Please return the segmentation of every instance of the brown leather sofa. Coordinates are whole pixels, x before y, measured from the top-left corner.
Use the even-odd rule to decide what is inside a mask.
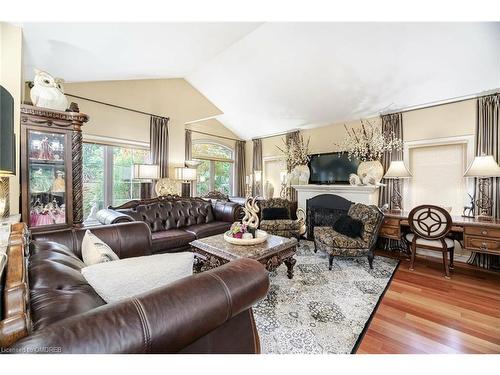
[[[229,229],[232,223],[240,219],[242,207],[236,203],[219,201],[210,201],[199,198],[182,198],[174,196],[162,196],[156,198],[132,201],[120,206],[101,210],[97,214],[98,220],[103,224],[114,224],[124,222],[141,221],[146,223],[150,227],[152,238],[152,249],[153,253],[182,251],[189,248],[189,243],[197,239],[223,233]]]
[[[85,229],[60,231],[46,234],[33,234],[28,264],[29,294],[32,323],[32,332],[4,351],[15,353],[59,352],[68,353],[258,353],[260,349],[258,336],[251,309],[252,305],[265,296],[269,286],[268,275],[261,263],[248,259],[236,260],[218,268],[188,277],[166,286],[118,303],[106,304],[82,276],[81,243]],[[93,228],[93,232],[113,249],[120,258],[127,258],[148,255],[153,251],[149,227],[143,222],[134,222]]]

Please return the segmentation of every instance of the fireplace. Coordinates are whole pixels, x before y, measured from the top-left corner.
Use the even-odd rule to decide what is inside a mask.
[[[330,194],[320,194],[306,200],[306,215],[307,239],[314,240],[313,231],[315,226],[332,226],[335,221],[343,214],[347,214],[350,207],[354,203],[338,195]]]

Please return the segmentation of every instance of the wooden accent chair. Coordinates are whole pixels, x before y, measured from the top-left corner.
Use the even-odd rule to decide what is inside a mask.
[[[450,269],[453,269],[454,247],[454,239],[447,237],[452,227],[452,219],[448,211],[441,207],[432,205],[422,205],[414,208],[410,211],[408,219],[410,228],[413,233],[408,233],[405,237],[407,241],[411,244],[411,258],[410,271],[414,271],[414,265],[417,245],[420,248],[442,252],[444,270],[446,278],[450,279]],[[448,265],[448,253],[450,253],[450,262]]]
[[[314,227],[314,237],[315,253],[318,249],[329,254],[329,270],[332,270],[334,256],[354,257],[367,256],[370,269],[373,269],[374,249],[377,239],[379,231],[383,221],[384,215],[380,209],[373,205],[367,205],[358,203],[352,205],[349,209],[347,214],[351,217],[362,221],[364,225],[361,237],[357,238],[352,238],[337,232],[331,226]]]

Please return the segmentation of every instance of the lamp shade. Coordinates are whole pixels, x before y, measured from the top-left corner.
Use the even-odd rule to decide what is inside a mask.
[[[254,171],[255,181],[256,183],[260,183],[262,179],[262,171],[260,170],[256,170]]]
[[[194,168],[178,167],[176,168],[175,169],[175,178],[179,180],[188,181],[192,181],[197,179],[197,170]]]
[[[392,161],[389,167],[389,168],[384,176],[385,179],[405,178],[409,178],[413,176],[412,175],[406,167],[403,161]]]
[[[16,167],[14,126],[14,100],[12,96],[4,87],[0,86],[0,176],[5,176],[14,175],[16,171],[15,168]]]
[[[133,167],[133,175],[135,179],[143,180],[147,180],[158,179],[159,177],[159,167],[158,165],[150,164],[134,164]]]
[[[465,172],[464,177],[476,177],[483,178],[496,177],[500,177],[500,167],[491,154],[484,156],[476,156],[471,164]]]

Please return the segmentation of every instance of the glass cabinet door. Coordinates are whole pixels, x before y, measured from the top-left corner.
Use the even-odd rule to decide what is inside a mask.
[[[29,176],[28,193],[30,202],[29,205],[29,217],[30,227],[36,227],[59,224],[66,224],[66,196],[67,198],[65,174],[66,170],[65,149],[67,135],[59,133],[51,133],[32,130],[28,130],[28,172]]]

